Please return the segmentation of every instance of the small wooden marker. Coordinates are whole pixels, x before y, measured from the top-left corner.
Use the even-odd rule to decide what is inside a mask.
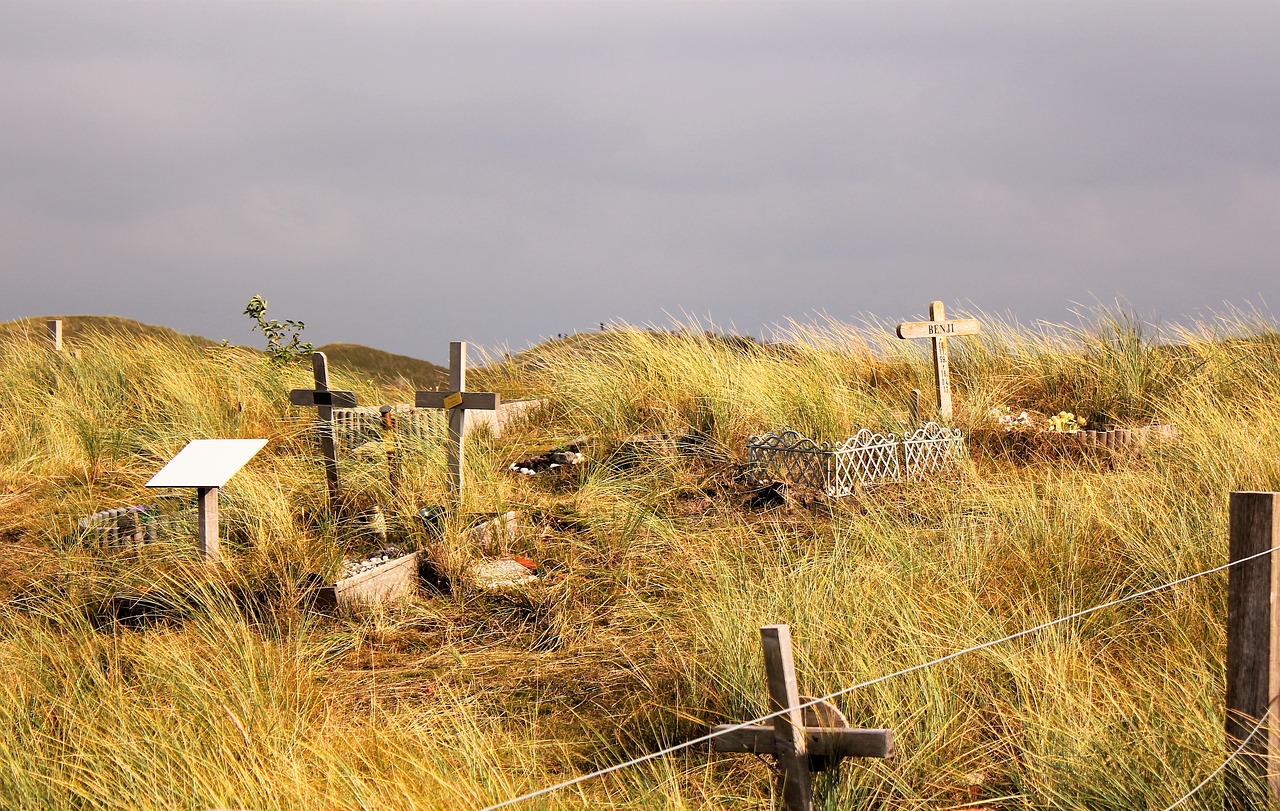
[[[63,349],[63,323],[61,319],[49,319],[46,324],[47,330],[47,336],[51,347],[54,351],[61,352]]]
[[[447,446],[451,485],[457,499],[461,504],[463,489],[464,452],[466,428],[466,411],[471,410],[481,410],[496,411],[500,404],[499,394],[491,392],[466,392],[466,342],[450,342],[450,374],[449,391],[415,391],[415,407],[443,409],[449,411],[448,442]]]
[[[336,446],[333,430],[332,416],[333,408],[355,408],[357,401],[353,392],[344,390],[330,391],[327,358],[323,352],[313,352],[312,358],[315,389],[295,389],[290,391],[290,404],[317,408],[318,429],[325,466],[330,509],[335,516],[340,508],[339,499],[340,485]]]
[[[977,334],[981,331],[981,323],[973,319],[945,320],[945,305],[940,301],[933,301],[930,306],[930,320],[922,322],[904,322],[897,325],[897,334],[900,339],[917,339],[926,338],[932,340],[939,419],[949,421],[952,417],[951,390],[949,376],[949,358],[947,344],[947,337]]]
[[[813,811],[811,772],[823,770],[847,757],[887,758],[894,754],[893,732],[887,729],[851,729],[838,709],[823,700],[801,710],[798,705],[813,700],[800,696],[793,661],[789,628],[786,624],[761,627],[761,640],[765,661],[770,713],[787,709],[768,724],[755,724],[739,728],[735,725],[720,725],[713,728],[712,746],[717,751],[775,755],[779,766],[778,791],[788,811]]]

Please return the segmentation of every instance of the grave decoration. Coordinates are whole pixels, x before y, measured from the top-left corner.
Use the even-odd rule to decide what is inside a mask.
[[[973,440],[993,452],[1030,455],[1078,453],[1082,451],[1103,449],[1114,452],[1138,452],[1153,444],[1177,438],[1176,428],[1169,424],[1152,424],[1137,426],[1091,423],[1084,416],[1065,411],[1048,416],[1029,410],[1022,410],[1016,414],[1006,407],[996,407],[989,412],[986,426],[976,427],[972,432]]]
[[[583,437],[547,451],[509,464],[509,470],[520,475],[531,476],[574,467],[585,462],[586,457],[581,451],[587,439]]]
[[[321,602],[325,604],[344,606],[392,601],[405,598],[417,591],[423,554],[417,551],[405,554],[402,550],[387,547],[362,560],[344,561],[342,577],[329,589],[322,590]]]
[[[218,493],[221,487],[267,444],[267,439],[204,439],[191,441],[163,468],[146,483],[147,488],[195,488],[197,497],[197,526],[199,549],[209,563],[219,561]]]
[[[922,322],[905,322],[897,325],[897,334],[900,339],[928,339],[932,341],[932,345],[938,413],[938,419],[945,424],[953,418],[947,341],[949,337],[978,334],[981,330],[981,323],[972,319],[946,320],[945,307],[941,301],[933,301],[930,306],[930,320]]]
[[[861,486],[918,479],[948,466],[965,455],[963,432],[931,422],[898,438],[894,433],[883,434],[864,428],[842,443],[816,442],[793,430],[751,436],[747,442],[747,468],[758,481],[774,480],[817,489],[834,498],[852,494]]]
[[[830,702],[800,695],[794,667],[789,626],[771,625],[760,629],[765,666],[769,714],[786,711],[764,724],[738,725],[720,725],[713,728],[712,748],[720,752],[772,755],[777,763],[777,792],[788,811],[811,811],[813,806],[811,775],[838,765],[843,758],[888,758],[895,754],[894,736],[891,729],[856,729],[850,727],[844,715]]]

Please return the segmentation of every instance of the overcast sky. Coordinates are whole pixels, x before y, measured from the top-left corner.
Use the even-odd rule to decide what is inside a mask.
[[[239,312],[254,293],[268,298],[270,317],[302,319],[313,342],[352,341],[442,362],[450,339],[520,348],[541,338],[613,321],[658,324],[686,312],[755,336],[788,319],[922,316],[932,298],[1032,320],[1067,321],[1073,303],[1127,299],[1140,314],[1173,320],[1228,303],[1280,303],[1280,3],[1184,2],[457,2],[0,2],[0,320],[47,314],[114,314],[239,343],[262,343]]]

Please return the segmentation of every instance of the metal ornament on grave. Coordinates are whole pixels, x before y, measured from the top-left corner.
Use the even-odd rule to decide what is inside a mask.
[[[849,496],[860,485],[899,480],[901,476],[898,458],[898,441],[894,434],[882,434],[863,428],[845,441],[834,446],[829,442],[818,443],[792,430],[751,436],[747,441],[748,465],[766,471],[770,477],[822,490],[830,497]]]
[[[904,322],[897,325],[897,336],[901,339],[931,339],[935,372],[935,389],[937,397],[939,420],[948,421],[952,418],[951,388],[949,377],[949,356],[946,338],[977,334],[981,331],[981,323],[974,319],[946,320],[945,307],[942,301],[933,301],[930,306],[930,320],[922,322]]]
[[[933,422],[928,422],[917,430],[904,434],[901,441],[905,474],[908,479],[914,479],[947,467],[965,455],[964,433],[959,429],[948,428]]]

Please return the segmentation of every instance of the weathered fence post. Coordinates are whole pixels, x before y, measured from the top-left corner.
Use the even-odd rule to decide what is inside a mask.
[[[1263,785],[1272,800],[1280,799],[1280,769],[1268,764],[1280,754],[1280,724],[1276,716],[1276,700],[1280,695],[1280,611],[1273,601],[1280,592],[1280,562],[1270,553],[1229,569],[1226,710],[1226,733],[1229,750],[1234,751],[1259,723],[1263,724],[1226,776],[1224,803],[1226,809],[1264,809],[1269,801],[1258,792]],[[1280,539],[1280,510],[1277,506],[1277,493],[1269,492],[1231,492],[1229,508],[1231,562],[1270,550]]]
[[[912,389],[910,393],[909,402],[910,426],[912,430],[918,427],[921,423],[921,391],[918,389]]]
[[[397,496],[398,488],[397,453],[395,435],[396,419],[393,406],[383,405],[380,409],[382,420],[382,439],[387,462],[388,480],[392,497]]]
[[[63,348],[63,323],[61,319],[49,319],[46,324],[47,330],[47,336],[51,347],[54,351],[61,352]]]

